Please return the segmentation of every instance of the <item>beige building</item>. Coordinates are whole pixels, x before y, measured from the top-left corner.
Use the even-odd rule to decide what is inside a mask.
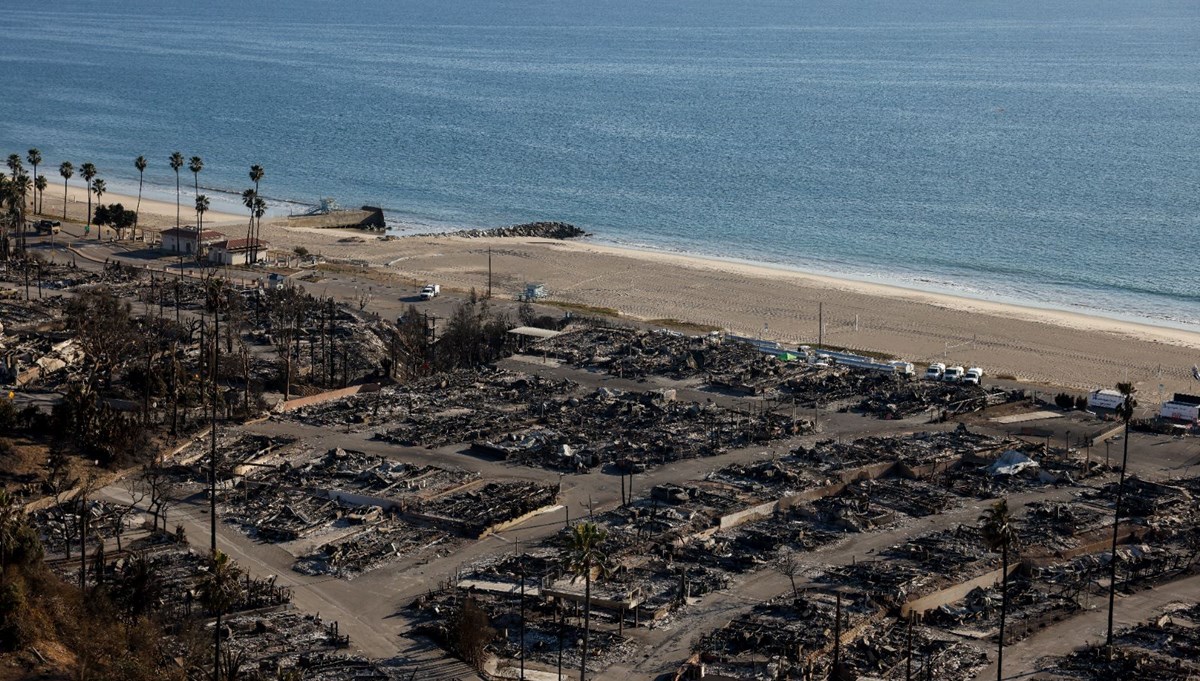
[[[254,238],[249,239],[235,239],[225,240],[211,245],[208,250],[208,261],[223,265],[241,265],[264,260],[269,246],[267,242]]]
[[[206,230],[198,235],[194,228],[171,228],[161,232],[162,243],[161,248],[171,253],[194,254],[198,251],[202,254],[213,245],[227,240],[227,235],[213,230]]]

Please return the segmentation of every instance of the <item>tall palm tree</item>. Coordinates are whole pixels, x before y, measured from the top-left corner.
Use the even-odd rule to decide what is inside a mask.
[[[10,228],[14,228],[19,219],[19,212],[17,208],[17,197],[15,181],[0,173],[0,209],[4,210],[3,220],[0,220],[0,257],[7,260],[9,256],[9,234]]]
[[[68,181],[74,174],[74,168],[72,163],[68,161],[65,161],[60,164],[59,172],[64,180],[64,195],[63,216],[63,220],[67,220],[67,203]]]
[[[260,183],[265,175],[265,169],[260,165],[255,164],[250,167],[249,176],[254,183],[254,191],[256,198],[255,206],[262,201],[258,198],[260,193],[259,190]],[[249,237],[257,240],[260,235],[262,214],[252,208],[257,215],[258,221],[258,229]],[[257,260],[257,241],[254,240],[251,252],[252,263]]]
[[[106,184],[104,180],[100,178],[96,178],[92,183],[91,188],[91,192],[95,194],[98,208],[100,205],[101,199],[104,193],[106,193]],[[97,239],[98,241],[102,239],[103,228],[98,225],[97,232]]]
[[[38,176],[37,171],[38,165],[42,163],[42,156],[39,149],[35,148],[30,148],[27,153],[26,160],[31,164],[32,168],[31,176],[35,181]],[[38,212],[36,206],[36,193],[34,196],[34,212]]]
[[[35,191],[36,189],[35,202],[36,206],[35,211],[39,214],[43,214],[44,202],[44,192],[48,185],[48,181],[45,175],[37,175],[34,181]]]
[[[18,172],[14,181],[10,182],[17,200],[16,223],[20,228],[19,236],[20,248],[24,252],[26,241],[26,207],[27,197],[32,191],[34,186],[30,177],[22,171]]]
[[[197,156],[194,156],[189,159],[188,169],[194,174],[194,192],[196,196],[199,196],[198,183],[198,174],[203,168],[203,161],[201,157]]]
[[[9,178],[15,180],[21,170],[23,170],[23,165],[20,156],[15,153],[8,155],[6,164],[9,169]]]
[[[986,510],[979,516],[980,528],[984,543],[991,552],[1000,551],[1002,561],[1002,578],[1001,605],[997,667],[997,681],[1003,679],[1003,653],[1005,638],[1005,627],[1008,593],[1008,566],[1009,550],[1016,545],[1017,536],[1006,500],[1000,500],[991,508]]]
[[[85,181],[85,192],[88,202],[85,231],[85,235],[90,234],[91,218],[91,197],[92,181],[98,172],[94,164],[89,162],[81,165],[80,173]]]
[[[140,213],[140,204],[142,196],[142,192],[144,179],[144,172],[148,164],[146,157],[139,155],[134,162],[135,167],[139,173],[139,186],[137,203],[135,209],[134,238],[136,239],[138,224]]]
[[[196,234],[195,249],[195,255],[198,261],[200,258],[200,249],[201,235],[203,231],[203,214],[208,210],[210,205],[209,198],[205,195],[197,195],[195,202],[195,209],[198,217]]]
[[[253,237],[253,232],[255,212],[255,204],[258,197],[256,189],[252,188],[248,188],[242,192],[242,197],[243,205],[249,210],[249,221],[247,231],[247,244],[251,243],[250,241]]]
[[[1117,547],[1121,510],[1128,458],[1128,450],[1130,423],[1137,405],[1135,396],[1136,390],[1132,383],[1117,383],[1117,389],[1124,397],[1122,404],[1115,412],[1124,422],[1123,447],[1123,456],[1116,497],[1110,564],[1109,610],[1108,615],[1106,643],[1106,656],[1109,661],[1112,657],[1113,647],[1116,573],[1118,560]]]
[[[203,577],[199,585],[199,592],[201,604],[216,617],[214,643],[214,680],[219,681],[220,642],[223,615],[234,607],[240,601],[242,593],[239,579],[242,571],[222,552],[215,550],[207,573]]]
[[[176,229],[180,229],[180,182],[179,173],[184,164],[184,159],[180,151],[174,151],[169,158],[169,162],[170,166],[176,175],[177,195],[177,210]]]
[[[256,196],[254,206],[254,216],[258,226],[257,226],[252,249],[252,259],[257,263],[257,258],[259,243],[261,236],[261,219],[265,214],[267,207],[265,200],[259,196]]]
[[[586,664],[588,653],[590,626],[590,611],[591,607],[590,594],[593,572],[598,569],[603,574],[607,566],[607,557],[601,547],[608,534],[592,522],[581,522],[572,527],[566,547],[567,568],[577,576],[582,576],[585,581],[584,608],[584,630],[580,671],[580,681],[586,681]]]

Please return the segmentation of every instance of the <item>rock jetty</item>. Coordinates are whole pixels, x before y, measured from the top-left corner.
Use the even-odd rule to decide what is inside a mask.
[[[422,236],[456,236],[470,238],[498,237],[503,238],[545,238],[562,240],[590,236],[585,230],[565,222],[548,221],[528,223],[510,226],[487,229],[472,229],[432,234],[418,235]]]

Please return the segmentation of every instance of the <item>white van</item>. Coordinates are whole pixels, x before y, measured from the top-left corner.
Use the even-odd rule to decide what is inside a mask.
[[[929,365],[925,374],[925,378],[929,380],[940,380],[947,369],[943,363],[934,363]]]
[[[979,385],[984,374],[983,370],[978,367],[970,367],[965,373],[962,379],[962,383],[972,385]]]
[[[945,369],[942,378],[942,380],[949,382],[959,382],[962,378],[964,374],[964,368],[961,366],[952,366]]]

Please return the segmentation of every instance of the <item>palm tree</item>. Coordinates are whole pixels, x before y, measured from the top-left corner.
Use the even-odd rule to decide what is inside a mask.
[[[1106,643],[1106,658],[1111,661],[1113,650],[1113,644],[1116,576],[1118,559],[1117,546],[1124,486],[1127,466],[1130,423],[1138,402],[1134,396],[1136,389],[1133,383],[1117,383],[1117,389],[1124,397],[1123,403],[1115,412],[1124,421],[1123,456],[1116,497],[1110,564],[1109,610],[1108,615]]]
[[[241,571],[223,552],[215,551],[208,572],[202,579],[199,586],[200,601],[203,606],[216,617],[214,644],[214,679],[219,680],[220,643],[222,616],[237,604],[242,596],[239,579]]]
[[[15,153],[8,155],[6,163],[10,171],[9,175],[10,179],[15,179],[23,168],[20,156]]]
[[[64,180],[64,195],[63,220],[67,220],[67,203],[68,181],[74,174],[74,168],[72,163],[68,161],[65,161],[60,164],[59,172]]]
[[[144,172],[148,164],[147,159],[143,156],[139,155],[134,162],[135,167],[139,173],[139,186],[137,203],[135,210],[134,237],[136,240],[136,236],[140,212],[140,204],[142,196],[143,183],[144,179]]]
[[[257,262],[257,257],[259,242],[261,235],[261,219],[265,214],[267,207],[266,203],[264,199],[256,195],[254,206],[254,216],[258,225],[254,238],[251,255],[254,262]]]
[[[250,167],[249,176],[254,183],[254,193],[257,198],[259,195],[259,188],[260,182],[265,174],[264,168],[260,165],[255,164]],[[258,230],[248,238],[259,239],[261,228],[261,221],[262,213],[258,212],[256,208],[252,208],[258,219]],[[257,240],[252,245],[251,256],[252,262],[257,260]],[[261,199],[256,199],[255,206],[257,206]]]
[[[37,193],[35,197],[36,201],[36,212],[42,215],[44,206],[44,192],[48,185],[48,181],[45,175],[37,175],[34,181],[35,187]]]
[[[184,164],[184,159],[180,151],[174,151],[169,158],[169,162],[170,166],[176,175],[177,193],[177,212],[176,229],[180,229],[180,184],[179,173]]]
[[[97,174],[97,170],[94,164],[89,162],[81,165],[80,171],[81,175],[85,181],[85,194],[87,194],[88,206],[87,211],[85,231],[85,236],[90,233],[91,219],[91,184],[93,179]]]
[[[593,571],[597,569],[604,573],[608,556],[600,549],[608,534],[592,522],[581,522],[572,527],[566,547],[567,568],[577,576],[582,576],[585,581],[584,608],[584,630],[580,671],[580,681],[586,681],[586,664],[588,652],[590,625],[590,593]]]
[[[247,245],[251,243],[250,241],[253,237],[253,231],[255,212],[255,206],[257,198],[257,191],[253,188],[248,188],[242,192],[242,197],[243,205],[249,210],[249,221],[247,231]]]
[[[43,160],[39,149],[35,148],[30,148],[27,153],[26,160],[32,165],[32,172],[31,177],[35,179],[38,177],[37,170],[38,166]],[[36,208],[36,193],[35,195],[34,212],[39,212]]]
[[[991,508],[983,512],[979,518],[981,533],[985,544],[990,551],[1000,551],[1002,560],[1002,582],[998,656],[997,661],[997,681],[1003,679],[1003,653],[1005,638],[1005,626],[1008,592],[1008,560],[1010,547],[1015,546],[1017,537],[1006,500],[1000,500]]]
[[[201,236],[203,229],[203,214],[208,210],[210,205],[209,198],[205,195],[197,195],[195,202],[195,208],[198,218],[196,234],[196,242],[195,255],[198,261],[200,258],[200,246]]]
[[[26,199],[33,189],[33,183],[29,176],[20,170],[14,180],[10,182],[11,191],[16,200],[15,224],[19,226],[19,239],[21,251],[25,251],[26,237]]]
[[[198,174],[203,168],[203,160],[198,156],[194,156],[189,159],[188,168],[194,175],[195,196],[199,196],[198,185]]]
[[[103,179],[97,178],[92,182],[91,191],[96,195],[97,207],[100,207],[101,198],[106,191],[106,184]],[[97,239],[98,241],[102,239],[103,228],[98,225],[97,234]]]

